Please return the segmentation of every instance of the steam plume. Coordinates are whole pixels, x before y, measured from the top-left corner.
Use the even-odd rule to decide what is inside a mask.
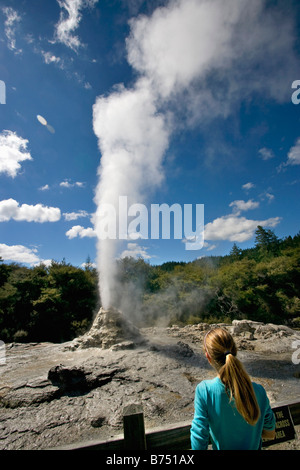
[[[93,109],[94,132],[98,138],[101,160],[99,171],[99,181],[95,198],[97,209],[94,222],[98,240],[98,265],[102,303],[105,308],[113,304],[116,274],[115,261],[119,247],[119,240],[102,240],[100,234],[104,204],[114,205],[118,221],[118,196],[128,196],[128,204],[145,202],[151,191],[156,189],[163,181],[163,159],[173,132],[181,125],[197,125],[209,122],[214,118],[227,116],[240,106],[241,101],[255,93],[280,101],[291,98],[286,84],[295,77],[296,57],[294,51],[293,19],[287,15],[283,16],[279,7],[266,7],[267,1],[257,0],[173,0],[165,7],[156,9],[151,16],[141,16],[130,21],[131,32],[127,40],[128,61],[138,74],[137,83],[130,89],[120,86],[108,96],[98,96]]]
[[[101,297],[104,308],[109,307],[113,301],[112,295],[114,287],[115,273],[115,259],[118,247],[118,240],[101,239],[100,228],[105,204],[109,204],[115,207],[116,220],[119,221],[119,196],[126,195],[128,199],[128,204],[144,202],[148,193],[162,182],[162,159],[168,144],[168,132],[164,118],[156,110],[155,101],[150,88],[142,79],[136,84],[135,88],[128,90],[122,87],[108,97],[99,97],[94,106],[94,130],[99,140],[99,146],[102,156],[99,171],[99,184],[97,188],[95,199],[98,208],[95,215],[95,229],[98,236],[98,266],[100,275]],[[116,223],[113,213],[111,223]]]

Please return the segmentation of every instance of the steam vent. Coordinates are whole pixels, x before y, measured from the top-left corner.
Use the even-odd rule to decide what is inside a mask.
[[[103,349],[108,349],[114,346],[120,348],[129,348],[142,343],[143,339],[138,329],[132,323],[127,320],[119,310],[112,308],[105,310],[101,307],[95,318],[91,328],[87,333],[73,340],[68,349],[84,349],[92,347],[97,347]]]

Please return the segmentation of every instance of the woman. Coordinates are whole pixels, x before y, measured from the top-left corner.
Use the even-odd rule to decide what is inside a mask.
[[[209,331],[205,336],[204,341],[205,354],[209,362],[218,371],[218,376],[212,380],[205,380],[198,384],[195,394],[195,411],[191,429],[191,442],[193,450],[206,450],[210,439],[213,449],[224,450],[256,450],[261,448],[262,438],[275,439],[275,417],[272,411],[265,391],[262,386],[251,381],[241,362],[236,358],[237,350],[234,340],[228,331],[222,328],[217,328]]]

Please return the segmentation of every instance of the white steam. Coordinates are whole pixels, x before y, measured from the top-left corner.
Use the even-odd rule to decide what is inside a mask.
[[[146,86],[146,82],[141,80],[133,90],[120,89],[106,98],[102,97],[98,98],[94,106],[94,130],[99,140],[99,146],[102,156],[99,171],[100,178],[96,193],[95,200],[98,208],[95,215],[95,229],[98,236],[98,265],[100,276],[101,297],[103,306],[107,309],[113,302],[112,294],[114,289],[115,269],[115,258],[117,254],[118,245],[117,240],[102,239],[100,232],[105,204],[109,204],[115,206],[116,220],[119,221],[119,196],[127,195],[129,205],[143,202],[150,190],[155,189],[163,180],[162,165],[162,159],[168,144],[168,133],[164,119],[157,111],[150,87]],[[113,214],[111,224],[116,223]]]
[[[293,18],[283,14],[279,7],[269,7],[266,0],[173,0],[165,7],[156,9],[151,16],[140,16],[130,21],[131,32],[127,40],[128,61],[138,75],[136,84],[130,89],[120,86],[108,96],[99,96],[93,108],[94,132],[98,138],[101,160],[99,171],[99,181],[95,198],[97,209],[94,222],[98,240],[98,265],[102,303],[105,308],[114,303],[116,269],[115,260],[119,250],[118,240],[101,240],[100,233],[103,208],[107,203],[115,206],[118,221],[118,206],[119,196],[128,196],[128,205],[135,203],[145,203],[149,196],[163,181],[163,159],[173,132],[181,126],[207,123],[216,116],[227,116],[233,109],[237,109],[242,101],[255,93],[280,101],[290,98],[290,88],[287,84],[291,83],[297,70],[294,48]]]

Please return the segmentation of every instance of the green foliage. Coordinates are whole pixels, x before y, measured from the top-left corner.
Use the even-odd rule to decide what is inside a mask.
[[[242,250],[235,244],[237,243],[234,243],[232,249],[231,248],[230,254],[231,258],[237,260],[241,258]]]
[[[223,322],[227,323],[233,320],[246,318],[259,321],[285,324],[297,327],[300,325],[300,234],[280,241],[272,231],[258,227],[256,233],[255,247],[243,250],[234,244],[229,255],[221,257],[209,257],[198,259],[189,263],[168,262],[158,266],[152,266],[141,259],[126,258],[118,261],[118,289],[115,306],[131,314],[131,318],[138,326],[165,325],[175,324],[182,325],[203,322],[212,323]],[[85,332],[90,326],[94,313],[98,310],[100,302],[98,294],[98,276],[89,259],[84,269],[74,267],[64,262],[58,263],[53,261],[49,267],[42,265],[30,268],[14,264],[5,264],[0,258],[0,339],[6,342],[15,341],[51,341],[56,342],[67,341]]]
[[[258,226],[255,232],[256,236],[255,240],[256,244],[260,257],[265,257],[270,254],[273,255],[279,255],[279,241],[277,237],[273,231],[267,228],[267,230],[260,226]]]
[[[229,256],[204,258],[190,263],[175,263],[169,262],[164,265],[151,268],[147,291],[144,295],[143,303],[141,309],[144,314],[142,320],[148,324],[159,321],[163,324],[182,324],[203,322],[229,322],[233,320],[246,318],[259,321],[288,324],[294,326],[298,325],[300,313],[300,272],[299,268],[300,252],[300,236],[290,237],[280,241],[272,231],[258,227],[256,233],[256,244],[254,248],[243,250],[234,244]]]
[[[57,342],[70,340],[82,332],[83,328],[87,328],[91,321],[95,310],[99,304],[96,271],[90,268],[85,270],[71,266],[64,262],[58,263],[53,261],[49,267],[42,265],[29,269],[15,264],[11,265],[2,265],[8,273],[0,289],[0,338],[6,342],[13,341],[50,341]]]

